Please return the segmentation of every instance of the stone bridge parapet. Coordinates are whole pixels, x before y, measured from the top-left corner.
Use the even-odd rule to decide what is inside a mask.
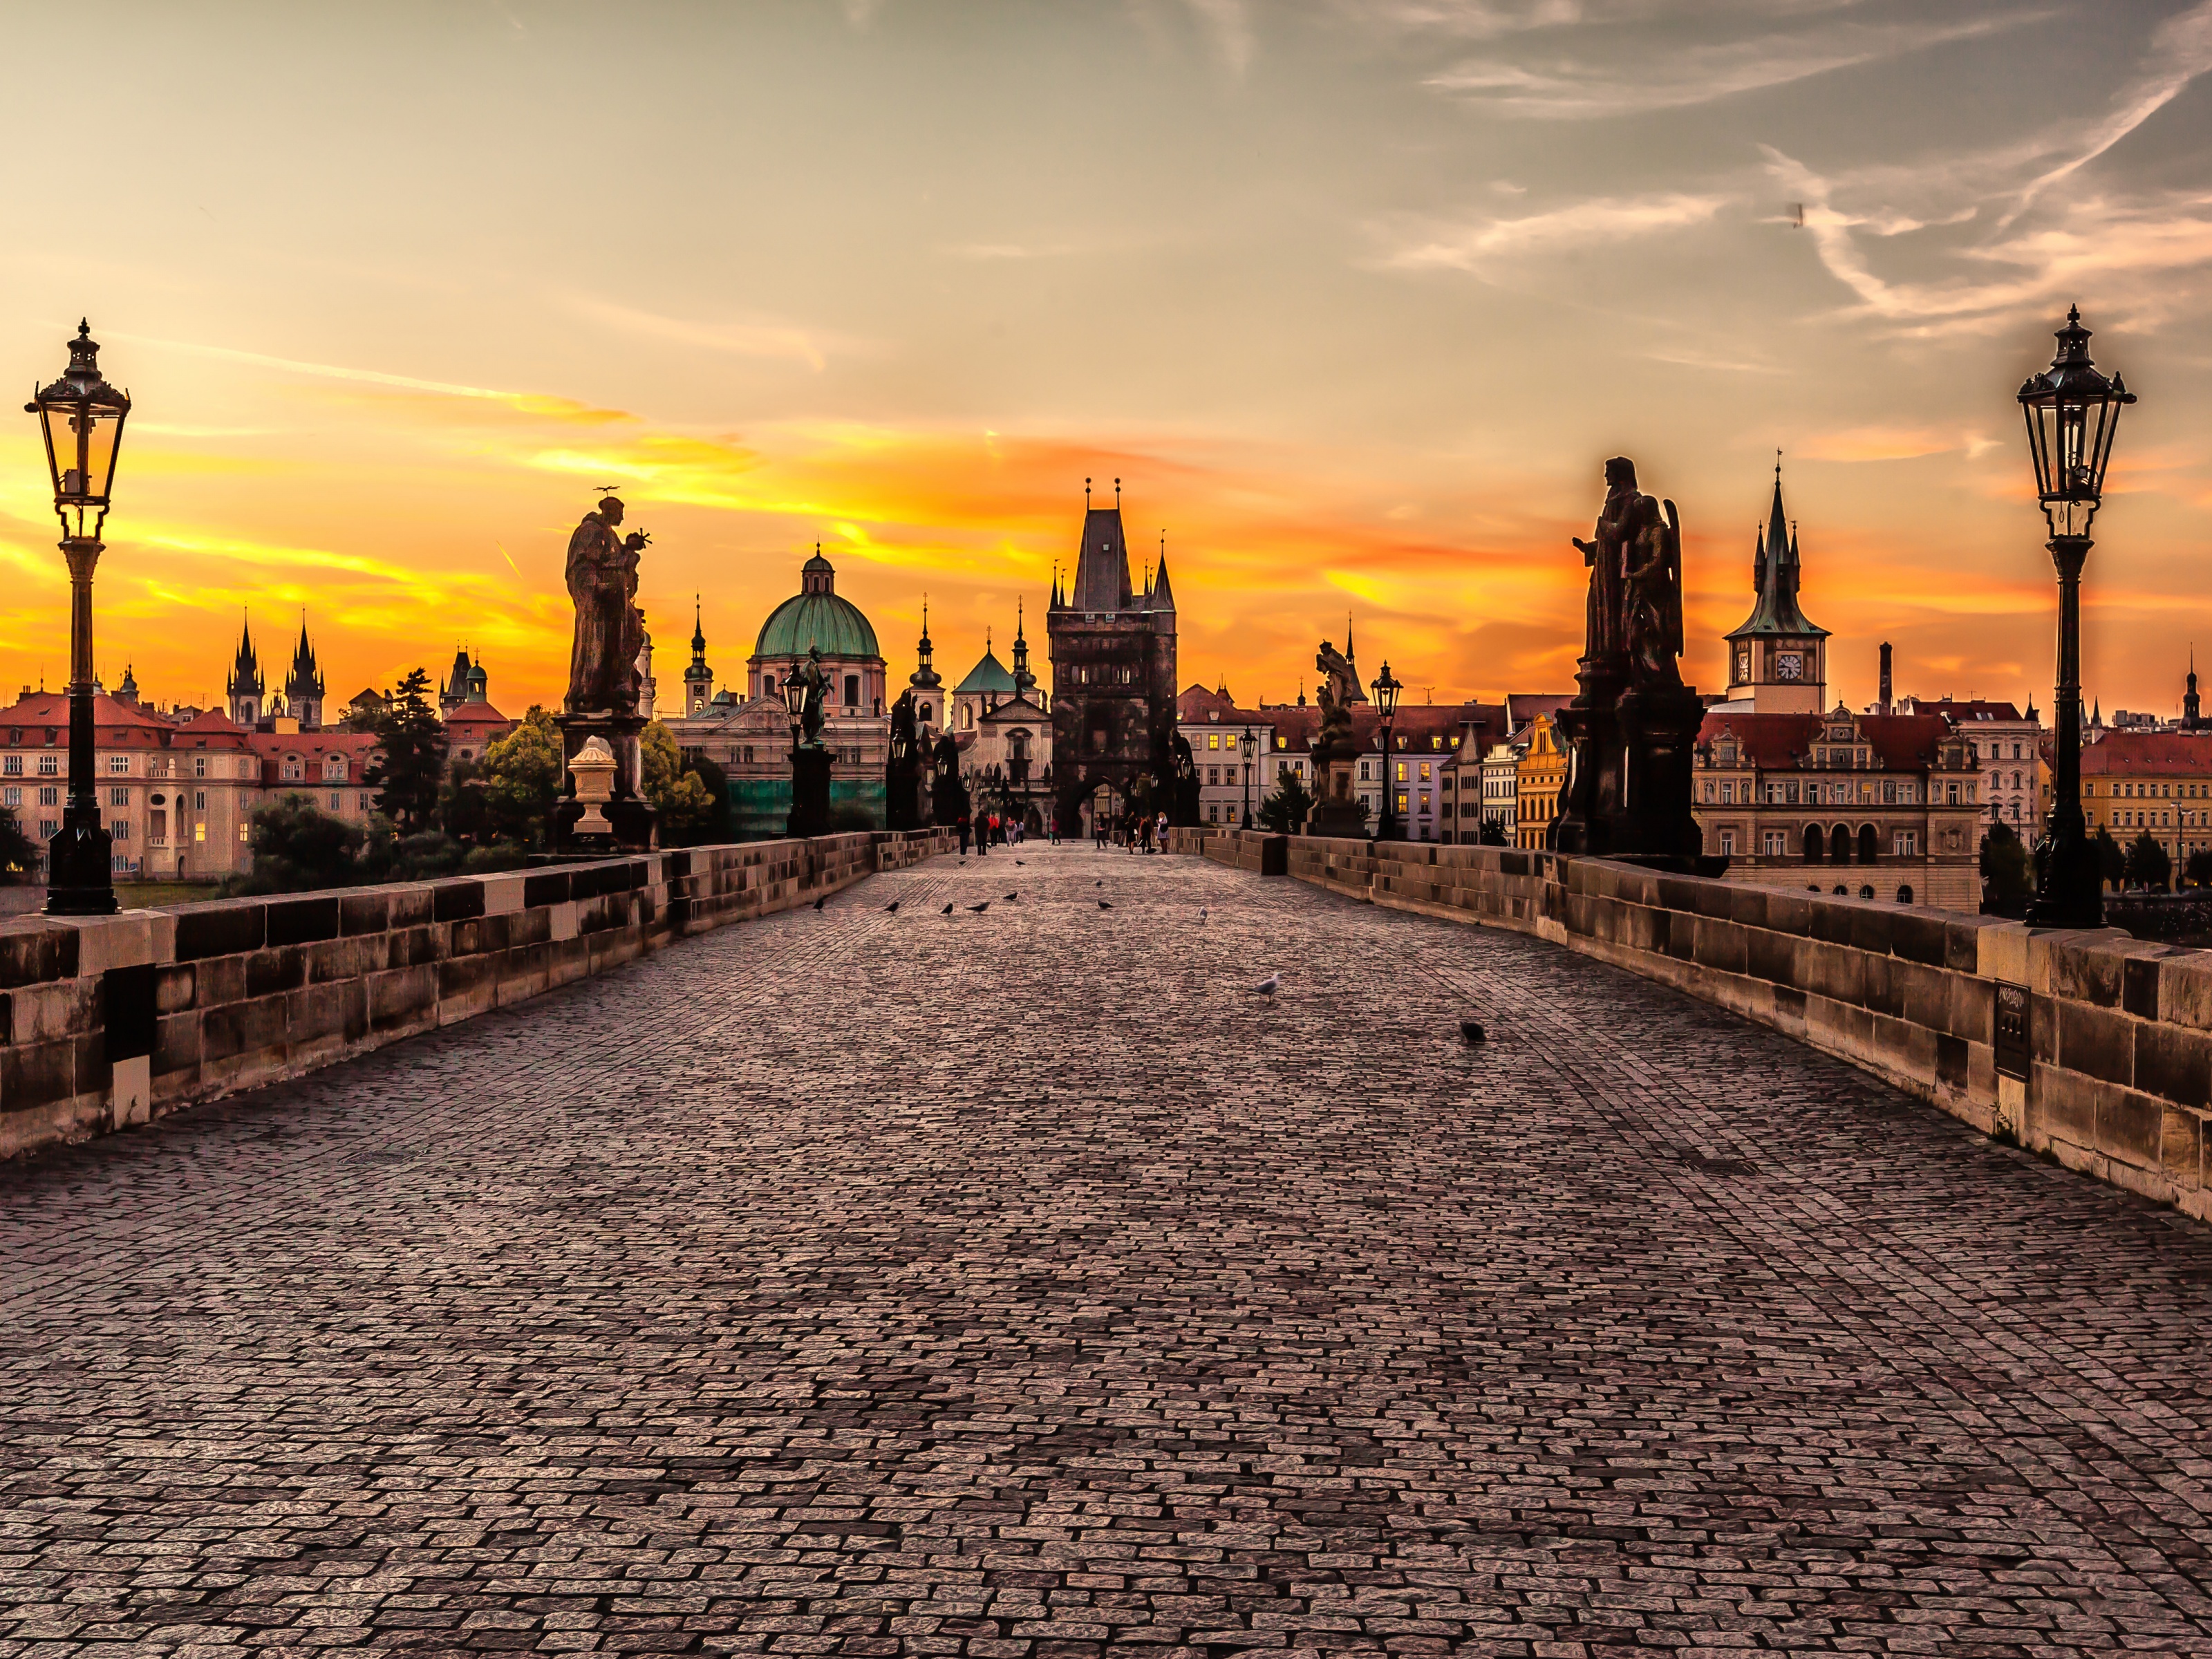
[[[955,845],[951,831],[933,829],[702,848],[451,879],[223,901],[91,919],[16,918],[0,922],[0,1157],[131,1126],[194,1102],[281,1079],[605,971],[687,935],[811,902],[878,871],[901,868]]]
[[[1376,904],[1534,934],[1677,988],[1853,1062],[1980,1129],[2200,1219],[2212,1219],[2205,1142],[2212,1104],[2212,952],[2135,940],[2121,932],[2032,929],[2016,921],[1652,872],[1612,861],[1503,848],[1281,836],[1203,827],[1171,831],[1170,849],[1255,871],[1270,857],[1291,878]]]

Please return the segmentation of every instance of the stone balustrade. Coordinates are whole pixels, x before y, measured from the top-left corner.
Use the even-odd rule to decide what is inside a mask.
[[[937,830],[700,848],[483,876],[226,901],[92,919],[16,918],[0,922],[0,1157],[131,1126],[193,1102],[280,1079],[599,974],[692,933],[811,902],[878,871],[902,867],[955,845],[953,831]]]
[[[1170,849],[1255,871],[1270,857],[1289,876],[1378,905],[1532,933],[1679,988],[1856,1064],[1989,1133],[2201,1219],[2210,1219],[2205,1124],[2212,1111],[2212,952],[2137,941],[2117,931],[2035,930],[2014,921],[1646,872],[1610,861],[1500,848],[1279,836],[1203,828],[1171,831]]]

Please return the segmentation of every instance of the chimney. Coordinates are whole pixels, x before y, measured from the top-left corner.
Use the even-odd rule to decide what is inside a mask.
[[[1893,690],[1893,652],[1891,643],[1885,641],[1880,646],[1880,667],[1878,712],[1885,715],[1891,714]]]

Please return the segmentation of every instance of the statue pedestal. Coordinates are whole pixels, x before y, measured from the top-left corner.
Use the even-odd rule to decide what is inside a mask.
[[[1625,673],[1586,661],[1579,678],[1583,692],[1553,717],[1571,753],[1568,782],[1547,842],[1552,849],[1572,854],[1628,859],[1688,872],[1698,869],[1703,849],[1701,836],[1691,810],[1692,757],[1705,710],[1693,687],[1624,688]]]
[[[927,826],[929,820],[929,799],[922,786],[921,766],[910,761],[903,765],[887,762],[885,771],[885,830],[902,832]]]
[[[1304,832],[1309,836],[1363,839],[1369,836],[1369,815],[1353,787],[1354,756],[1316,753],[1315,759],[1317,799],[1306,820]]]
[[[829,833],[831,757],[827,747],[801,745],[793,753],[793,803],[786,832],[792,838],[817,837]]]
[[[553,850],[562,854],[611,854],[653,850],[657,845],[657,816],[643,796],[639,735],[647,722],[641,716],[597,714],[556,715],[556,723],[562,732],[564,763],[563,793],[550,817]],[[593,737],[600,739],[615,757],[611,796],[599,805],[594,818],[604,818],[608,827],[605,831],[580,827],[592,804],[578,799],[576,774],[567,767]]]

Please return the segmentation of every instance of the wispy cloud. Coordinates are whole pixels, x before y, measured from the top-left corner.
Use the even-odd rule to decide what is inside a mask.
[[[1389,267],[1401,269],[1449,268],[1479,272],[1496,264],[1525,256],[1557,252],[1680,230],[1709,222],[1733,199],[1729,194],[1674,191],[1627,198],[1597,198],[1533,214],[1510,217],[1487,217],[1455,227],[1435,228],[1408,240],[1384,261]]]
[[[1675,46],[1631,28],[1616,30],[1616,40],[1584,52],[1538,51],[1528,38],[1591,21],[1583,7],[1563,5],[1512,14],[1529,20],[1510,30],[1497,8],[1476,8],[1474,15],[1498,19],[1497,33],[1525,37],[1429,76],[1427,85],[1509,115],[1549,119],[1587,119],[1701,105],[2016,27],[2039,14],[2018,9],[1940,21],[1916,18],[1870,21],[1830,19],[1796,31],[1759,27],[1755,33]]]
[[[2075,153],[2029,183],[2014,213],[2026,208],[2045,188],[2066,178],[2108,151],[2168,103],[2189,83],[2212,69],[2212,0],[2203,0],[2191,10],[2165,21],[2154,33],[2144,70],[2123,90],[2105,118],[2093,124]]]
[[[688,346],[739,356],[800,362],[818,373],[826,367],[826,338],[787,323],[755,320],[705,322],[670,317],[589,295],[572,295],[568,301],[574,310],[609,327],[635,335],[672,341]]]

